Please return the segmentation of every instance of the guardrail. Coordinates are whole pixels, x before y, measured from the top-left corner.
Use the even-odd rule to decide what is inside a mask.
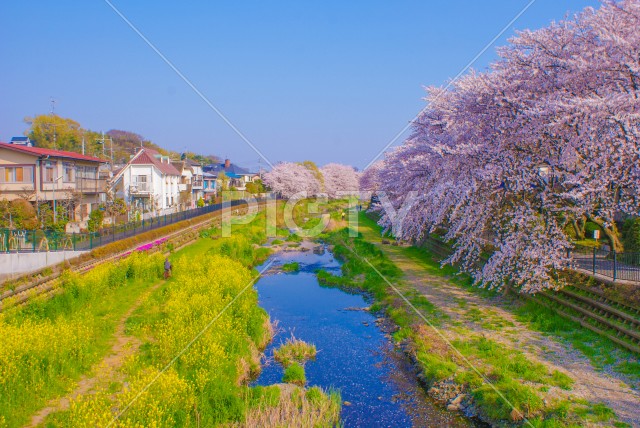
[[[640,282],[640,253],[630,252],[619,252],[581,246],[576,246],[573,250],[569,252],[569,256],[573,259],[577,268],[595,275],[599,275],[610,278],[613,280],[622,280]]]
[[[63,251],[61,250],[87,251],[97,247],[151,230],[178,222],[214,212],[226,207],[233,207],[245,204],[245,200],[239,199],[223,203],[219,203],[180,212],[173,213],[135,222],[131,222],[101,229],[99,232],[71,233],[37,230],[22,230],[0,229],[0,253]]]

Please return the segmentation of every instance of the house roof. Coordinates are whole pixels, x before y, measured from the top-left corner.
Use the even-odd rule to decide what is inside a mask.
[[[190,164],[185,160],[182,160],[178,161],[171,161],[171,163],[176,169],[182,173],[186,170],[190,170],[192,174],[195,173],[194,168],[194,166]]]
[[[233,174],[237,176],[246,175],[251,175],[248,169],[246,169],[232,163],[226,169],[224,162],[219,164],[210,164],[203,167],[208,172],[217,173],[223,171],[228,175]]]
[[[106,161],[93,156],[83,155],[78,153],[44,148],[36,147],[30,147],[22,145],[9,144],[5,143],[0,143],[0,148],[4,148],[40,157],[45,156],[65,158],[79,160],[96,162],[105,163]]]
[[[150,164],[154,166],[158,169],[163,173],[167,175],[181,175],[181,172],[177,170],[175,166],[170,163],[166,163],[155,157],[160,153],[154,150],[146,148],[142,148],[134,158],[130,160],[129,164],[139,164],[146,165]]]
[[[196,166],[201,167],[202,165],[202,164],[194,160],[187,158],[186,158],[184,162],[188,165],[192,167]]]

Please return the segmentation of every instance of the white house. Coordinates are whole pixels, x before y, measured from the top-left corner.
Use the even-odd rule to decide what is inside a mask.
[[[176,211],[179,204],[179,185],[181,178],[181,172],[172,165],[168,156],[164,156],[154,150],[142,147],[131,159],[128,163],[115,173],[111,181],[110,188],[116,197],[123,198],[130,208],[130,212],[139,212],[144,218]]]
[[[180,173],[181,175],[179,186],[179,191],[181,195],[181,204],[183,208],[195,208],[198,200],[202,198],[204,200],[203,181],[203,174],[202,165],[189,159],[178,161],[173,161],[172,163]]]

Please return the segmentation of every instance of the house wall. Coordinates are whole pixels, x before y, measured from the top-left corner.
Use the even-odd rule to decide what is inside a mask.
[[[134,199],[143,201],[149,204],[153,203],[152,211],[164,210],[176,206],[179,201],[179,194],[178,187],[180,176],[169,176],[162,174],[154,165],[145,165],[131,164],[126,166],[116,190],[116,194],[124,198],[127,204],[131,205]],[[150,193],[146,194],[131,194],[131,186],[134,182],[134,177],[140,175],[147,176],[150,184]]]
[[[52,183],[43,181],[43,175],[46,168],[46,161],[41,161],[38,156],[6,149],[0,147],[0,169],[4,166],[22,166],[31,168],[31,178],[30,182],[14,183],[0,183],[0,194],[3,199],[12,200],[26,197],[26,193],[32,193],[31,202],[51,202],[69,198],[73,191],[76,206],[72,220],[86,221],[91,211],[100,201],[101,196],[106,190],[106,181],[98,179],[98,171],[99,163],[72,159],[51,157],[50,161],[54,171],[53,177],[64,177]],[[96,168],[96,180],[78,179],[77,167],[84,167],[87,166]],[[64,163],[72,164],[74,168],[72,180],[65,181],[64,174]]]
[[[30,183],[0,183],[0,190],[3,199],[13,200],[21,197],[20,194],[26,191],[36,191],[35,184],[37,179],[38,181],[36,163],[37,157],[23,153],[15,152],[11,150],[4,149],[0,149],[0,167],[5,166],[27,166],[32,168],[32,179]]]

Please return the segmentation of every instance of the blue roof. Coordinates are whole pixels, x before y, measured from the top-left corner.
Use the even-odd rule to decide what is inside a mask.
[[[251,172],[247,169],[241,167],[232,163],[230,165],[227,169],[224,163],[218,164],[212,164],[206,165],[202,168],[205,172],[216,173],[224,171],[226,175],[232,178],[238,178],[242,175],[251,175]]]

